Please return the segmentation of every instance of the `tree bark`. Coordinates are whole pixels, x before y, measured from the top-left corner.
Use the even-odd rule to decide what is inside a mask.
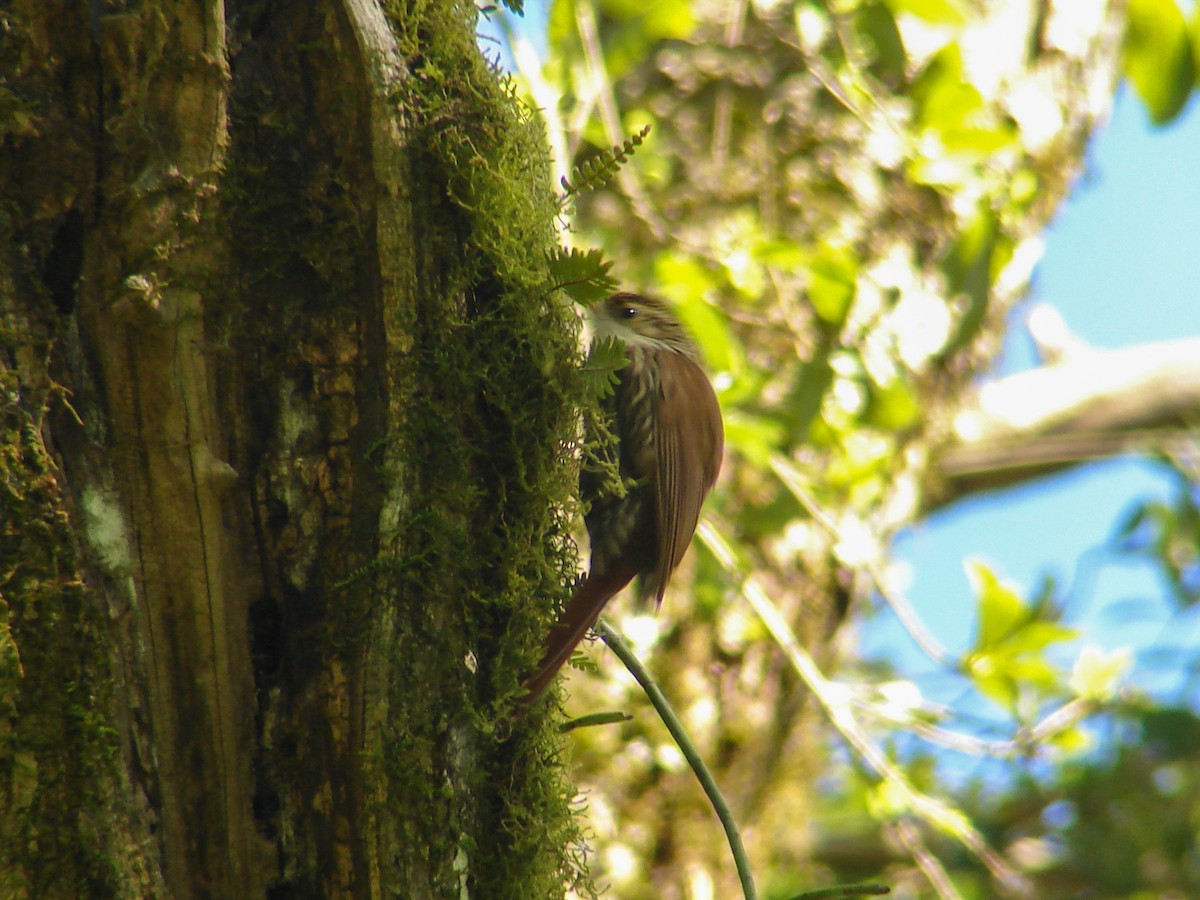
[[[521,676],[536,659],[549,610],[575,572],[566,510],[573,484],[575,321],[549,290],[545,263],[555,206],[545,190],[545,152],[529,120],[477,52],[469,3],[385,13],[375,2],[207,3],[105,4],[12,3],[0,68],[13,88],[5,97],[0,194],[5,197],[0,372],[4,469],[0,497],[0,709],[8,724],[0,745],[0,891],[5,897],[554,896],[577,875],[569,850],[577,835],[555,758],[558,739],[510,713]]]

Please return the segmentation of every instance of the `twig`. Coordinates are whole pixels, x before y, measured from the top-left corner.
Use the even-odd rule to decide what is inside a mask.
[[[745,849],[731,812],[716,782],[662,691],[620,635],[601,619],[594,629],[619,658],[641,686],[688,762],[709,799],[725,831],[736,866],[744,897],[748,900],[756,900],[757,894]]]
[[[945,668],[956,670],[961,668],[928,629],[907,599],[889,588],[882,572],[876,564],[867,561],[862,565],[874,584],[877,592],[889,605],[906,631],[922,651],[934,661]],[[824,512],[804,486],[800,475],[787,459],[781,456],[774,456],[771,460],[771,468],[793,495],[817,522],[834,538],[840,538],[839,526]]]
[[[909,853],[941,900],[962,900],[962,896],[955,887],[944,867],[929,849],[915,826],[911,821],[900,819],[892,823],[892,832]]]

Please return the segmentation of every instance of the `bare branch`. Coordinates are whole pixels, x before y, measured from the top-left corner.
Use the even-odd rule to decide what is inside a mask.
[[[1200,418],[1200,338],[1190,338],[1113,350],[1084,350],[1049,365],[985,384],[954,420],[954,440],[937,454],[934,468],[941,480],[931,497],[931,509],[959,498],[1021,482],[1082,463],[1127,453],[1160,451],[1181,440],[1195,441],[1194,426]]]

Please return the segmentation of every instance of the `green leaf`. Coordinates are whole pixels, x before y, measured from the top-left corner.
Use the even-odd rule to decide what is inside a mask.
[[[969,83],[963,65],[961,49],[958,43],[951,43],[936,53],[925,65],[913,80],[909,91],[914,104],[914,130],[918,135],[924,131],[940,132],[969,125],[995,124],[994,116],[978,90]]]
[[[1141,714],[1141,730],[1145,745],[1152,747],[1157,757],[1173,760],[1194,760],[1196,749],[1200,744],[1200,720],[1187,708],[1145,708]]]
[[[965,659],[964,667],[979,691],[991,700],[1015,712],[1022,700],[1061,690],[1062,675],[1042,653],[1047,646],[1077,638],[1077,634],[1073,629],[1039,617],[1039,611],[1023,600],[1014,588],[1001,582],[987,565],[977,560],[967,562],[967,571],[977,596],[977,633],[973,650]]]
[[[1003,664],[998,665],[992,654],[972,654],[965,659],[966,670],[976,688],[987,698],[1003,708],[1010,710],[1015,709],[1019,696],[1016,684],[1011,677],[1003,672]]]
[[[1018,708],[1023,694],[1032,690],[1042,692],[1052,691],[1061,683],[1060,673],[1047,661],[1041,658],[1017,658],[1005,652],[972,654],[967,657],[965,663],[966,670],[977,689],[985,696],[1002,707],[1015,712]]]
[[[690,0],[656,0],[652,3],[647,3],[642,0],[632,0],[633,4],[644,12],[644,31],[654,40],[683,40],[689,37],[695,28],[696,22],[691,6]]]
[[[1038,175],[1030,168],[1021,168],[1013,174],[1009,187],[1009,201],[1019,208],[1023,209],[1029,206],[1038,198],[1041,184]]]
[[[833,384],[834,374],[830,359],[831,346],[829,340],[821,340],[814,349],[810,359],[801,363],[793,386],[784,407],[784,413],[788,420],[794,441],[802,443],[809,439],[811,426],[818,417],[825,395]]]
[[[648,57],[656,44],[668,40],[685,40],[694,30],[697,23],[689,0],[655,0],[651,4],[641,0],[601,0],[596,6],[604,27],[603,44],[605,65],[609,78],[615,82]]]
[[[960,319],[958,327],[941,352],[944,357],[953,354],[974,338],[982,325],[989,301],[994,255],[997,249],[998,224],[994,212],[981,200],[975,219],[962,231],[942,264],[952,294],[965,294],[968,299],[967,308]]]
[[[742,368],[741,362],[744,357],[739,344],[729,328],[723,315],[709,303],[694,298],[689,302],[677,303],[674,311],[701,348],[705,361],[712,370],[727,372]]]
[[[930,24],[955,26],[964,24],[966,20],[964,4],[958,0],[889,0],[888,4],[895,14],[907,13]]]
[[[902,431],[914,425],[919,420],[920,410],[916,396],[907,383],[901,378],[897,378],[884,387],[870,383],[868,403],[864,418],[866,423],[883,430],[892,431]]]
[[[1129,0],[1122,54],[1122,67],[1155,124],[1162,125],[1172,121],[1183,109],[1195,84],[1196,66],[1188,26],[1183,13],[1174,0]]]
[[[903,42],[892,11],[882,3],[869,3],[858,10],[858,29],[873,52],[872,72],[889,87],[896,88],[903,84],[906,76],[907,58]]]
[[[752,250],[754,259],[763,265],[789,272],[799,270],[804,264],[807,257],[798,243],[794,241],[783,239],[762,239],[755,243]]]
[[[723,409],[728,409],[745,405],[759,407],[763,389],[770,379],[762,369],[747,365],[742,355],[735,358],[735,368],[720,374],[729,376],[719,378],[720,396]],[[737,343],[738,353],[742,353],[742,345]]]
[[[1078,631],[1067,626],[1054,622],[1039,620],[1034,620],[1018,626],[1002,644],[1005,652],[1014,655],[1036,653],[1053,644],[1074,640],[1078,637]]]
[[[859,262],[850,248],[823,244],[808,265],[808,297],[817,315],[825,322],[839,328],[844,321],[856,293]]]
[[[1011,678],[1018,687],[1031,687],[1045,690],[1054,688],[1060,684],[1061,678],[1059,671],[1046,660],[1040,657],[1030,658],[1019,658],[1008,657],[1003,660],[1003,673]]]
[[[1091,733],[1076,725],[1053,733],[1049,737],[1050,744],[1061,754],[1071,756],[1080,756],[1095,746],[1095,740]]]
[[[1190,37],[1192,46],[1193,64],[1194,72],[1200,76],[1200,6],[1193,6],[1192,13],[1192,19],[1190,25]]]
[[[616,290],[617,282],[607,274],[612,265],[611,261],[605,260],[601,251],[597,249],[583,251],[576,248],[561,248],[548,254],[548,266],[552,281],[551,290],[562,289],[574,302],[586,307],[607,297]]]
[[[988,112],[982,96],[976,88],[964,81],[961,66],[954,66],[954,57],[948,57],[943,68],[927,70],[938,74],[926,82],[921,92],[918,123],[921,127],[939,132],[965,128],[970,123],[976,123]]]
[[[668,299],[679,305],[691,297],[704,296],[717,287],[717,280],[713,273],[694,256],[672,249],[657,255],[653,262],[654,280],[662,294]]]
[[[1002,583],[992,570],[980,560],[974,559],[965,563],[967,574],[975,590],[977,607],[977,633],[974,645],[978,650],[988,650],[998,647],[1029,615],[1028,608],[1013,588]]]
[[[1130,667],[1132,660],[1129,648],[1119,648],[1108,654],[1103,653],[1098,647],[1088,646],[1082,650],[1074,665],[1070,678],[1070,686],[1079,697],[1097,702],[1108,702],[1114,697],[1121,680]]]
[[[585,381],[587,388],[594,396],[603,397],[611,395],[617,379],[617,371],[629,363],[623,343],[615,338],[610,337],[593,342],[587,358],[581,369],[581,374]]]
[[[769,465],[770,457],[782,447],[785,432],[781,424],[775,419],[762,416],[756,416],[736,411],[731,411],[725,414],[725,437],[729,447],[757,467],[766,469]]]

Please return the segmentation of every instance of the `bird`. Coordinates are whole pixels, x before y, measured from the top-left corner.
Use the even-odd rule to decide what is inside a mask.
[[[525,682],[527,706],[537,701],[612,598],[637,577],[639,598],[660,608],[670,578],[684,556],[696,528],[702,504],[717,480],[723,457],[724,434],[720,408],[712,385],[701,367],[700,349],[661,299],[621,291],[590,307],[594,345],[610,337],[622,344],[627,364],[616,372],[615,388],[603,405],[609,431],[616,437],[619,474],[627,488],[623,493],[599,465],[582,465],[579,496],[589,505],[584,518],[590,541],[590,568],[548,634],[543,658]]]

